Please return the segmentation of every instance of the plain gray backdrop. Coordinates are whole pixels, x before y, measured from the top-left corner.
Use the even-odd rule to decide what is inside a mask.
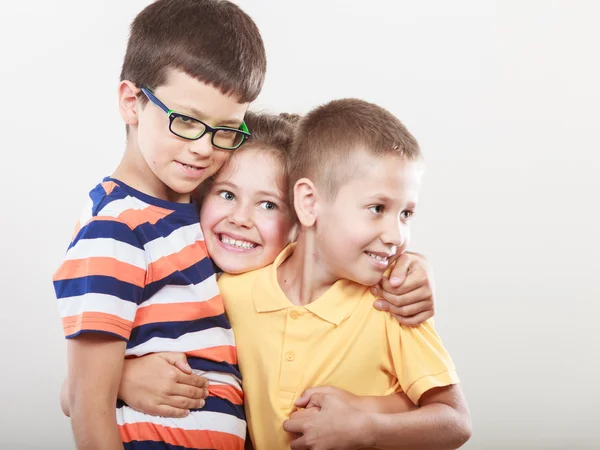
[[[261,29],[268,54],[268,77],[254,108],[301,113],[334,98],[354,96],[378,103],[395,113],[420,141],[428,166],[410,249],[427,254],[434,268],[437,292],[437,327],[458,367],[472,413],[474,434],[466,449],[600,449],[598,308],[600,156],[600,3],[595,1],[384,0],[306,1],[239,0]],[[73,449],[69,421],[60,414],[57,395],[66,370],[66,351],[50,276],[61,261],[89,189],[114,169],[125,146],[124,127],[117,110],[116,89],[130,21],[149,1],[52,1],[4,2],[0,8],[1,243],[2,343],[0,448]]]

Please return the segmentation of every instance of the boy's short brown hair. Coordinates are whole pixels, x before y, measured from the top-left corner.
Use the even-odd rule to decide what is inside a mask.
[[[236,5],[226,0],[157,0],[141,11],[133,21],[120,79],[129,80],[139,87],[144,85],[154,89],[165,83],[168,69],[177,69],[228,94],[235,95],[241,104],[255,100],[262,87],[266,71],[266,56],[263,42],[257,27],[250,17]],[[144,103],[147,99],[143,95],[138,98]]]
[[[397,155],[408,160],[415,160],[422,157],[417,141],[397,118],[385,109],[374,104],[358,99],[342,99],[332,101],[309,112],[300,122],[296,131],[296,137],[290,155],[288,179],[288,194],[292,199],[294,185],[300,178],[308,178],[321,188],[329,200],[334,200],[341,185],[355,173],[357,168],[353,166],[353,153],[357,151],[365,151],[376,156],[383,155]]]

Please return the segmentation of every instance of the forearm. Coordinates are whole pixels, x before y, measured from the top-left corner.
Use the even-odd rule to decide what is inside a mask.
[[[381,413],[388,414],[406,412],[414,410],[418,408],[403,392],[397,393],[385,396],[368,396],[358,397],[356,402],[351,403],[354,407],[360,410],[372,413]]]
[[[77,449],[80,450],[113,450],[124,449],[116,421],[115,404],[109,405],[108,402],[96,401],[92,399],[86,399],[82,401],[76,401],[70,404],[72,427]]]
[[[459,411],[445,404],[429,404],[410,412],[391,414],[371,414],[368,421],[368,432],[371,437],[372,446],[384,450],[392,449],[399,450],[409,449],[430,450],[445,450],[456,449],[463,445],[471,436],[471,427],[469,415]]]

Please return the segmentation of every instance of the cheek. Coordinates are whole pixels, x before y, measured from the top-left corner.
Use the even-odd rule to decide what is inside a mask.
[[[217,204],[214,200],[209,197],[209,198],[204,201],[201,207],[200,217],[200,221],[202,229],[205,234],[209,232],[219,221],[223,208],[219,208]]]
[[[289,233],[291,228],[288,221],[281,217],[276,218],[262,219],[255,224],[263,240],[265,247],[268,245],[270,250],[279,253],[280,250],[288,244]]]
[[[211,171],[212,173],[213,174],[219,171],[228,160],[231,156],[231,152],[227,152],[218,150],[214,150],[215,152],[213,158],[213,166]]]

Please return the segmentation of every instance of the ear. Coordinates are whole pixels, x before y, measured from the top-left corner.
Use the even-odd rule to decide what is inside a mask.
[[[124,80],[120,82],[118,89],[118,101],[120,114],[127,125],[138,125],[137,97],[136,95],[139,90],[134,84],[127,80]]]
[[[312,181],[306,178],[301,178],[295,183],[293,195],[294,201],[294,206],[300,225],[304,227],[309,227],[313,226],[317,219],[316,208],[316,189]]]

